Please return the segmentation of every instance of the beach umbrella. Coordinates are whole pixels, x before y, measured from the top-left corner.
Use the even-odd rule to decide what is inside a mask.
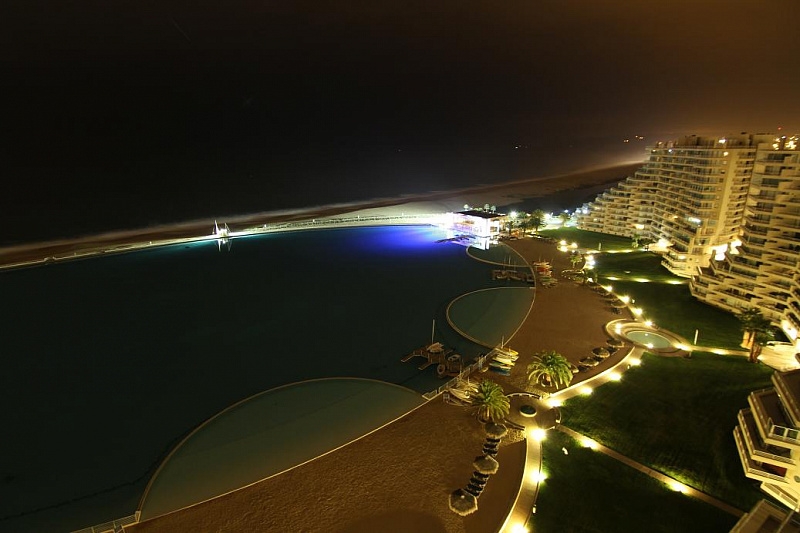
[[[624,346],[624,342],[620,340],[615,338],[612,338],[607,340],[607,342],[608,346],[618,348]]]
[[[449,506],[452,511],[461,516],[466,516],[476,511],[478,507],[477,504],[477,497],[462,489],[458,489],[452,493],[449,498]]]
[[[483,486],[488,482],[489,475],[483,475],[477,472],[473,472],[471,479],[470,477],[470,482],[479,486]]]
[[[496,459],[488,455],[477,456],[473,464],[473,465],[478,473],[485,474],[495,474],[499,468],[499,464]]]
[[[503,437],[507,434],[507,430],[506,426],[492,422],[485,423],[485,431],[487,436],[492,438],[499,439]]]
[[[603,347],[597,347],[592,350],[592,352],[595,356],[602,357],[607,357],[610,355],[607,349]]]

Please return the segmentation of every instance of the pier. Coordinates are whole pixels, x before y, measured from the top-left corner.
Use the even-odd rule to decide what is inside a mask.
[[[418,368],[418,370],[424,370],[433,365],[437,365],[436,370],[437,376],[441,378],[449,376],[456,376],[462,371],[463,365],[462,357],[453,350],[445,348],[441,343],[436,342],[416,349],[409,354],[401,358],[401,362],[408,362],[415,357],[425,358],[425,360]]]

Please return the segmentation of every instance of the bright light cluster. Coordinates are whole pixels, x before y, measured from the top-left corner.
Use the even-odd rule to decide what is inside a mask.
[[[688,492],[688,487],[685,485],[676,480],[670,480],[668,484],[671,489],[677,492],[684,493],[684,494]]]
[[[540,442],[544,440],[545,440],[546,436],[546,430],[545,430],[541,428],[533,428],[529,433],[530,437],[534,440]]]
[[[547,475],[544,471],[538,470],[540,471],[535,471],[531,473],[530,477],[533,482],[540,483],[546,480],[547,479]]]
[[[592,439],[588,437],[583,437],[581,440],[581,445],[584,447],[589,448],[595,450],[598,448],[598,443]]]

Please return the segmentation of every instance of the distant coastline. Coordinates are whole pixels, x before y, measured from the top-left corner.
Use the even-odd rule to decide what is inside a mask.
[[[230,217],[219,221],[227,223],[232,231],[267,224],[286,223],[317,219],[324,220],[343,215],[368,217],[377,216],[418,215],[459,210],[465,205],[482,205],[511,206],[529,200],[548,197],[563,192],[595,188],[604,185],[610,186],[633,173],[642,163],[638,162],[618,166],[588,169],[574,173],[512,181],[500,184],[482,185],[453,190],[428,192],[424,194],[374,199],[367,201],[307,207],[301,209],[281,210]],[[107,251],[119,253],[148,247],[153,244],[164,245],[185,240],[210,239],[213,220],[205,219],[151,227],[104,233],[73,238],[23,244],[0,248],[0,267],[28,266],[47,263],[54,257],[65,259],[70,255],[77,259],[100,255]]]

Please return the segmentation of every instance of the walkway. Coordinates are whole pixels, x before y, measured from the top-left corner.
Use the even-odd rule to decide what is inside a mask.
[[[535,431],[542,430],[555,422],[554,414],[557,410],[550,407],[544,402],[536,399],[528,393],[513,393],[509,395],[511,402],[511,409],[507,419],[511,424],[523,427],[526,434],[526,455],[521,483],[514,503],[499,531],[501,533],[516,533],[520,525],[525,526],[535,506],[538,495],[542,465],[542,448],[540,439],[535,438]],[[520,414],[519,407],[526,404],[534,406],[537,414],[529,418]]]
[[[587,437],[564,426],[558,425],[556,429],[580,442],[590,440],[593,442],[592,448],[613,458],[669,486],[674,490],[678,491],[701,500],[722,510],[736,517],[741,517],[744,512],[704,493],[693,488],[687,486],[674,479],[633,460],[607,447],[592,440]]]

